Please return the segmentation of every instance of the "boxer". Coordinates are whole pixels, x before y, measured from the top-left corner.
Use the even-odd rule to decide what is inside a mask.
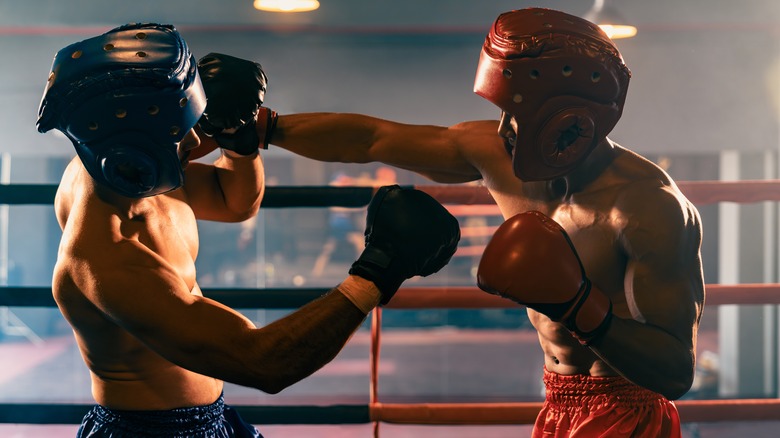
[[[495,234],[479,268],[480,287],[527,305],[529,319],[537,331],[544,356],[545,406],[535,426],[534,437],[678,437],[682,434],[673,401],[686,393],[693,381],[697,332],[705,297],[701,258],[702,224],[697,210],[680,191],[671,177],[654,163],[607,138],[622,115],[631,74],[615,44],[595,24],[563,12],[541,8],[528,8],[501,13],[488,32],[478,60],[474,91],[501,109],[499,120],[468,121],[449,126],[405,124],[360,114],[312,113],[274,115],[268,109],[255,128],[258,148],[269,143],[313,159],[335,162],[380,162],[419,173],[439,183],[461,183],[482,180],[508,222]]]
[[[53,296],[72,329],[90,374],[95,405],[85,416],[77,437],[261,437],[260,433],[223,402],[223,380],[274,394],[308,376],[333,359],[375,306],[388,302],[406,278],[438,272],[452,257],[460,236],[457,220],[431,197],[417,190],[388,186],[379,189],[369,204],[363,253],[356,259],[344,281],[320,298],[266,327],[258,328],[242,314],[203,295],[196,279],[195,261],[198,250],[197,219],[228,222],[243,221],[257,213],[264,193],[263,166],[257,147],[246,149],[241,142],[222,141],[223,131],[234,136],[258,114],[262,98],[245,106],[219,106],[219,98],[208,99],[204,89],[230,90],[232,78],[219,70],[201,79],[194,57],[174,26],[147,23],[125,25],[66,47],[58,52],[39,108],[38,131],[60,130],[73,144],[77,154],[65,171],[55,199],[55,212],[63,233],[53,277]],[[220,155],[213,164],[189,163],[190,153],[200,145],[194,126],[206,115],[214,128],[209,133],[222,142]],[[265,88],[265,75],[256,76],[254,86]]]

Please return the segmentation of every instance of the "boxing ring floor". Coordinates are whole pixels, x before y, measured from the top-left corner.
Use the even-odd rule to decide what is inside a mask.
[[[321,383],[328,392],[315,396],[271,396],[262,402],[266,410],[251,411],[256,391],[229,385],[225,392],[229,402],[238,405],[266,436],[298,437],[309,436],[366,437],[376,433],[376,424],[381,437],[485,437],[526,436],[541,400],[541,392],[529,401],[506,401],[489,394],[459,394],[455,397],[409,399],[382,392],[401,364],[414,363],[399,378],[415,386],[438,385],[437,372],[425,364],[437,362],[431,356],[446,354],[451,359],[479,363],[489,345],[491,363],[526,364],[505,367],[531,392],[540,385],[541,367],[526,365],[542,363],[535,334],[518,330],[495,331],[454,329],[431,330],[422,337],[418,330],[375,331],[380,314],[405,309],[456,308],[504,308],[516,305],[469,287],[415,287],[414,283],[401,290],[391,305],[373,315],[373,322],[355,336],[337,359],[310,378],[315,386]],[[85,399],[72,393],[74,384],[89,397],[86,371],[68,378],[70,394],[57,394],[57,384],[40,385],[53,377],[63,362],[81,362],[71,338],[47,339],[44,345],[0,343],[0,368],[8,373],[0,385],[0,394],[17,391],[21,398],[0,404],[0,436],[74,436],[80,405],[67,406],[66,399]],[[687,437],[775,436],[780,422],[780,407],[777,399],[685,400],[678,402]],[[372,190],[364,188],[268,188],[265,208],[350,206],[366,206]],[[737,183],[710,182],[680,183],[682,189],[694,203],[780,201],[780,181],[745,181]],[[322,290],[265,290],[261,297],[256,290],[204,290],[205,294],[240,309],[294,308],[319,294]],[[752,284],[748,285],[708,285],[707,305],[738,304],[780,304],[780,284]],[[421,188],[457,211],[457,204],[490,207],[492,200],[484,190],[476,187],[426,186]],[[27,308],[53,308],[49,288],[1,287],[0,306]],[[0,187],[0,204],[50,204],[55,187],[23,185],[16,187]],[[25,403],[24,394],[31,389],[24,384],[48,387],[53,403]],[[460,378],[470,381],[473,388],[490,388],[493,373],[475,369]],[[699,350],[717,349],[717,333],[704,322],[700,334]],[[349,375],[357,378],[358,385],[353,391],[340,380],[328,383],[330,377]],[[276,425],[280,412],[285,420]],[[62,414],[62,406],[74,408]],[[371,380],[367,394],[365,380]]]

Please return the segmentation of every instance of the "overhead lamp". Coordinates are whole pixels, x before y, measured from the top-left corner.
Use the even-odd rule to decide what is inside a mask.
[[[637,28],[631,25],[618,13],[617,9],[611,6],[605,6],[606,0],[595,0],[592,8],[585,14],[583,18],[596,24],[612,39],[629,38],[635,36],[637,32]]]
[[[254,0],[254,6],[257,10],[276,12],[305,12],[318,9],[320,5],[318,0]]]

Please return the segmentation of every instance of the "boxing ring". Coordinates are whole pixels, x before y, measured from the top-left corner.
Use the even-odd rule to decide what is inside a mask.
[[[542,402],[478,403],[383,403],[378,382],[381,346],[382,308],[376,308],[371,315],[369,404],[314,406],[309,405],[259,406],[234,406],[247,421],[254,424],[349,424],[384,423],[414,425],[518,425],[533,424]],[[475,287],[402,287],[386,309],[485,309],[518,308],[517,304],[502,298],[484,293]],[[676,400],[683,423],[760,421],[780,421],[780,399],[751,399]],[[296,187],[267,187],[263,208],[324,207],[365,207],[370,200],[374,189],[367,187]],[[680,188],[696,206],[726,202],[741,204],[780,200],[780,180],[726,182],[718,181],[677,182]],[[322,295],[330,288],[279,288],[249,289],[203,288],[203,294],[234,308],[251,309],[294,309]],[[0,408],[0,423],[35,424],[78,424],[92,404],[1,403]],[[780,304],[780,283],[749,284],[706,284],[706,306]],[[475,209],[482,213],[498,211],[491,196],[484,188],[472,186],[444,185],[440,186],[417,186],[451,209]],[[52,204],[57,186],[53,185],[0,185],[0,205]],[[49,287],[22,287],[0,286],[0,307],[56,307]],[[464,247],[461,254],[478,255],[480,247]],[[471,232],[484,233],[490,230],[464,230],[464,236]]]

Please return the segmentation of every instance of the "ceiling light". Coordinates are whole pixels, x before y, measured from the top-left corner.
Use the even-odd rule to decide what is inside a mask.
[[[616,8],[609,6],[605,6],[605,0],[595,0],[591,9],[585,14],[583,18],[596,24],[612,39],[627,38],[635,36],[637,32],[636,28],[628,23],[618,12]]]
[[[254,0],[254,7],[259,10],[277,12],[305,12],[315,10],[319,8],[319,0]]]

